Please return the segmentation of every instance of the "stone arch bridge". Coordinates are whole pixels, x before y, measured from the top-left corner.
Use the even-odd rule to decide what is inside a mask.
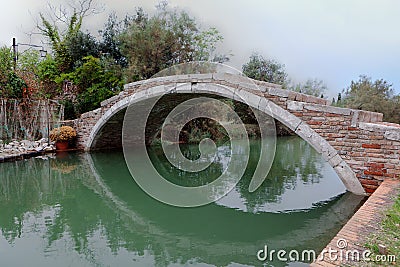
[[[274,84],[256,81],[250,82],[246,77],[230,74],[195,74],[191,75],[180,75],[156,78],[132,83],[125,85],[124,90],[117,95],[101,103],[101,107],[81,115],[81,117],[69,123],[74,125],[78,133],[78,148],[88,151],[98,149],[122,147],[122,123],[129,101],[133,98],[139,102],[149,98],[167,94],[173,95],[184,94],[211,94],[242,101],[237,96],[239,92],[248,105],[270,115],[285,125],[310,144],[330,163],[348,190],[357,194],[371,194],[380,184],[385,179],[400,179],[400,125],[382,122],[383,115],[379,113],[335,107],[331,106],[327,100],[283,89],[279,86]]]

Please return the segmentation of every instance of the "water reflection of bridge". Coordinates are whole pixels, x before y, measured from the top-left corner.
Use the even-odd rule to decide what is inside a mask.
[[[302,211],[290,213],[276,214],[260,224],[250,222],[255,217],[236,210],[213,205],[209,205],[206,210],[195,209],[182,216],[179,210],[174,208],[168,212],[170,217],[169,223],[164,223],[160,225],[153,224],[151,219],[157,212],[157,207],[151,212],[147,211],[148,214],[142,214],[131,207],[117,196],[102,178],[97,169],[96,159],[87,153],[86,159],[90,166],[96,183],[91,184],[90,188],[97,193],[106,197],[107,204],[112,209],[120,211],[119,215],[128,231],[132,233],[139,231],[146,231],[151,237],[154,244],[165,244],[160,251],[153,251],[159,255],[168,255],[173,256],[177,251],[181,252],[176,259],[185,255],[189,261],[194,258],[203,259],[207,263],[224,266],[232,262],[247,264],[258,264],[255,253],[266,244],[273,248],[295,249],[297,248],[314,247],[316,243],[320,243],[321,251],[324,246],[320,239],[327,234],[336,233],[340,227],[354,212],[360,204],[363,197],[348,193],[340,197],[325,206],[317,207],[307,212],[316,215],[310,215],[311,219],[304,221]],[[213,231],[195,236],[189,232],[185,235],[176,234],[180,230],[173,225],[180,220],[184,220],[186,224],[203,225],[211,224],[214,228],[219,230],[224,229],[224,225],[229,223],[234,228],[243,230],[239,233],[226,233],[226,242],[213,242]],[[292,231],[285,233],[276,233],[274,226],[288,223],[299,224]],[[246,228],[263,229],[257,236],[250,234],[246,235]],[[217,215],[224,221],[212,221],[216,219],[209,215]],[[244,240],[238,241],[233,241],[232,236],[239,236]],[[240,225],[243,221],[248,223]],[[198,222],[204,220],[204,224]]]
[[[75,243],[74,248],[81,254],[89,253],[87,237],[103,227],[108,239],[108,246],[114,251],[124,248],[129,252],[143,255],[147,250],[152,254],[157,265],[162,266],[178,262],[184,263],[197,259],[203,262],[219,266],[225,266],[232,262],[257,265],[256,252],[266,244],[273,248],[295,249],[310,247],[320,244],[321,249],[330,238],[353,213],[361,199],[354,195],[348,194],[308,211],[306,220],[303,212],[268,214],[251,214],[213,204],[205,207],[193,209],[181,209],[160,204],[146,195],[136,186],[131,178],[120,171],[111,179],[109,174],[124,168],[123,160],[119,165],[108,164],[109,157],[99,154],[80,154],[61,159],[46,161],[36,159],[10,164],[1,165],[0,189],[0,226],[2,234],[11,242],[19,238],[25,215],[29,213],[38,213],[46,207],[52,207],[57,211],[43,234],[50,245],[61,238],[67,230]],[[285,232],[279,226],[288,225],[291,231]]]
[[[400,172],[396,167],[400,164],[400,160],[397,151],[400,145],[400,126],[396,124],[389,124],[382,121],[383,115],[379,113],[335,107],[331,106],[328,100],[302,94],[283,89],[278,85],[250,80],[238,73],[234,74],[229,71],[217,68],[216,73],[200,74],[187,73],[183,75],[175,70],[160,73],[158,77],[129,84],[125,88],[120,94],[102,102],[101,107],[81,115],[74,123],[78,131],[78,146],[83,149],[90,150],[122,146],[122,126],[127,107],[142,115],[142,107],[151,106],[152,99],[162,96],[167,98],[165,106],[157,102],[155,117],[164,119],[167,105],[173,108],[181,95],[192,98],[201,95],[217,96],[245,103],[255,109],[272,117],[288,127],[311,145],[329,162],[345,185],[348,191],[358,194],[372,193],[385,178],[399,178]],[[146,123],[153,128],[160,125],[157,121],[149,119]],[[139,122],[137,118],[129,116],[129,120]],[[134,132],[130,132],[128,136],[137,136]]]

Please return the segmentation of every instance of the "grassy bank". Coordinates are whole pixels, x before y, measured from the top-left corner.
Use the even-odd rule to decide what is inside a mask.
[[[388,266],[399,266],[400,262],[400,194],[399,194],[393,206],[387,211],[378,231],[372,234],[365,245],[373,253],[371,257],[372,259],[376,259],[382,256],[379,255],[396,255],[396,262],[370,262],[364,265],[373,266],[379,265]]]

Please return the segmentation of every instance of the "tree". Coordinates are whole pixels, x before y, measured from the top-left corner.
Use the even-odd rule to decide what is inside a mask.
[[[92,56],[83,57],[83,64],[75,69],[73,72],[63,74],[55,80],[61,85],[65,80],[72,81],[77,88],[77,96],[75,100],[75,113],[80,114],[98,108],[103,100],[109,98],[122,90],[124,82],[122,76],[122,72],[118,71],[113,68],[114,64],[109,62],[105,59],[96,58]]]
[[[4,46],[0,48],[0,98],[22,98],[24,90],[27,86],[24,80],[19,77],[13,69],[13,55],[11,51],[8,47]]]
[[[289,87],[289,89],[298,92],[313,96],[320,97],[320,95],[323,99],[323,95],[327,88],[326,84],[321,80],[317,79],[309,79],[304,83],[299,83],[294,86]]]
[[[391,115],[396,105],[396,101],[397,97],[394,96],[394,91],[391,84],[386,81],[382,79],[372,81],[371,78],[364,75],[361,75],[357,81],[352,81],[349,87],[344,90],[344,95],[342,100],[345,106],[351,108],[383,113],[384,115],[384,119],[388,121],[393,121],[393,115]]]
[[[56,83],[56,79],[60,76],[60,72],[58,68],[58,65],[54,57],[48,54],[45,59],[39,62],[37,66],[37,73],[42,86],[38,92],[38,97],[50,98],[54,98],[61,97],[63,92],[59,85]]]
[[[19,54],[15,72],[26,84],[26,88],[24,88],[24,97],[28,98],[35,97],[38,91],[40,90],[41,84],[40,80],[38,76],[38,72],[37,67],[41,59],[39,52],[40,51],[28,49]]]
[[[400,124],[400,95],[396,95],[391,99],[391,103],[389,111],[387,116],[388,120],[389,121]]]
[[[62,6],[58,9],[50,5],[49,6],[50,12],[47,16],[40,12],[40,23],[38,23],[37,27],[40,31],[48,40],[55,55],[55,59],[58,65],[60,72],[67,72],[72,70],[76,62],[86,56],[92,55],[97,56],[98,50],[96,42],[94,38],[90,34],[81,32],[81,29],[84,17],[97,12],[97,9],[94,4],[94,0],[81,0],[71,5],[69,9]]]
[[[243,65],[242,70],[244,74],[250,78],[258,80],[277,84],[282,85],[285,89],[288,84],[288,76],[285,70],[285,66],[273,60],[266,59],[262,56],[256,53],[255,53],[250,56],[249,62]]]
[[[62,72],[73,70],[72,69],[74,61],[69,53],[69,50],[67,45],[69,40],[73,38],[77,35],[80,30],[82,23],[82,17],[78,17],[78,13],[74,12],[69,21],[68,29],[65,33],[61,33],[58,27],[54,25],[49,21],[41,14],[40,15],[42,22],[42,26],[37,26],[43,35],[47,37],[52,47],[52,49],[55,54],[56,61],[58,65],[59,70]]]
[[[121,50],[122,54],[127,58],[129,64],[128,71],[128,81],[132,81],[149,78],[160,71],[171,66],[176,64],[199,60],[204,61],[212,61],[217,43],[222,41],[222,37],[215,28],[211,28],[205,31],[200,30],[194,18],[190,17],[186,12],[177,10],[170,10],[163,4],[158,13],[151,17],[144,13],[142,9],[137,9],[136,14],[124,21],[128,24],[126,28],[120,36]],[[217,59],[223,60],[224,56]]]
[[[122,22],[118,22],[116,15],[114,13],[110,14],[106,23],[104,26],[104,29],[99,31],[100,35],[101,35],[102,39],[99,45],[100,52],[101,54],[111,58],[115,61],[115,63],[125,68],[129,65],[128,64],[126,57],[122,54],[121,49],[122,44],[119,37],[124,30],[123,24],[124,25],[126,24]]]
[[[94,109],[98,107],[101,101],[113,95],[121,89],[122,75],[122,71],[119,66],[114,66],[117,62],[108,59],[115,54],[109,55],[110,48],[108,43],[113,36],[108,28],[106,32],[103,36],[104,43],[100,43],[90,33],[85,33],[81,30],[84,17],[97,12],[93,0],[81,0],[68,8],[61,7],[57,9],[50,5],[50,13],[46,16],[41,13],[40,18],[41,23],[37,26],[41,32],[49,41],[55,57],[49,56],[42,62],[38,66],[38,75],[45,87],[41,94],[46,97],[56,97],[64,101],[69,110],[67,118],[74,118],[74,115]]]
[[[72,62],[73,69],[80,66],[83,58],[88,56],[99,57],[100,55],[100,48],[98,43],[94,37],[90,33],[86,33],[80,31],[66,39],[66,46],[68,55]]]
[[[195,51],[194,56],[194,60],[201,61],[210,61],[208,60],[217,61],[222,63],[230,59],[225,55],[215,55],[216,45],[224,39],[217,29],[213,27],[207,30],[201,32],[195,36],[194,49]]]
[[[9,76],[12,71],[13,66],[12,59],[13,61],[13,56],[11,51],[8,47],[4,46],[0,48],[0,84],[1,88],[0,89],[3,95],[6,91],[5,85],[6,87],[9,77]]]
[[[78,114],[99,107],[100,102],[120,91],[124,83],[137,80],[150,78],[160,71],[176,64],[197,60],[208,61],[216,60],[223,62],[230,58],[225,55],[216,55],[215,50],[222,37],[214,27],[204,31],[199,28],[194,18],[190,17],[186,12],[176,9],[170,10],[165,2],[160,3],[157,13],[150,17],[140,8],[136,9],[136,13],[132,16],[127,16],[123,21],[118,21],[115,14],[110,14],[103,30],[99,32],[101,37],[99,41],[90,34],[82,32],[82,26],[85,16],[93,12],[91,6],[94,0],[81,0],[76,8],[50,8],[51,14],[40,14],[40,21],[38,28],[50,43],[53,52],[47,58],[37,64],[36,73],[44,87],[41,91],[41,96],[61,99],[73,104],[75,111],[70,113]]]

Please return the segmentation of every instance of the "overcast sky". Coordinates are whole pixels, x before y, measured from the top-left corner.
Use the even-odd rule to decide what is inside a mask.
[[[361,74],[365,74],[375,79],[385,79],[393,84],[398,94],[400,91],[400,1],[394,0],[274,0],[169,0],[170,6],[177,6],[186,10],[205,28],[216,27],[224,37],[224,42],[220,50],[225,53],[231,51],[234,55],[228,64],[240,69],[252,52],[258,52],[266,57],[274,59],[286,65],[286,69],[292,80],[301,82],[309,78],[318,78],[324,80],[328,86],[330,96],[334,96],[342,89],[346,87]],[[0,44],[10,46],[12,37],[17,37],[18,42],[29,42],[29,38],[25,33],[33,30],[39,12],[46,10],[46,4],[49,0],[14,0],[3,3],[0,13]],[[157,0],[97,0],[104,5],[104,12],[89,19],[84,26],[88,29],[101,29],[108,14],[113,10],[122,18],[126,13],[132,13],[135,6],[143,6],[147,12],[154,12]],[[63,2],[62,0],[52,1],[52,3]]]

